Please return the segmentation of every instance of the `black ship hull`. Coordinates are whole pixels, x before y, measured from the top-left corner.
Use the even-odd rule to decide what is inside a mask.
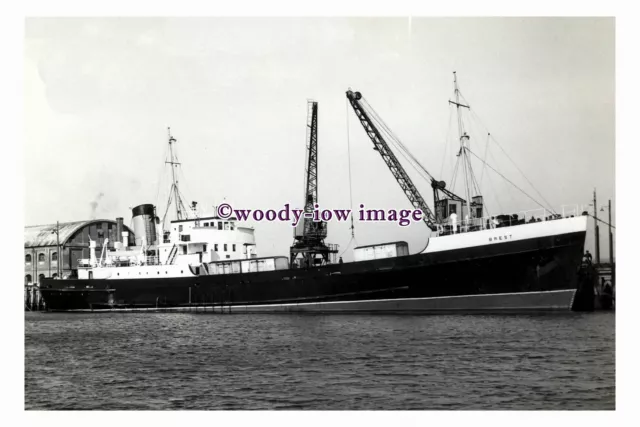
[[[221,311],[243,312],[300,311],[340,312],[360,311],[391,312],[402,311],[419,312],[474,311],[491,312],[537,310],[570,310],[578,286],[576,273],[581,263],[586,231],[581,230],[541,237],[504,241],[500,243],[422,253],[399,257],[307,268],[248,273],[156,279],[82,280],[63,280],[43,279],[41,292],[49,310],[92,310],[122,308],[153,308],[186,307],[196,305],[216,307]]]

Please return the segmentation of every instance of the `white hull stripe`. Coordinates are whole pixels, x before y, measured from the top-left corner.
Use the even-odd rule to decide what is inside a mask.
[[[567,234],[579,232],[586,232],[587,228],[587,216],[578,216],[578,217],[553,220],[478,231],[430,238],[425,249],[421,253],[429,253],[495,244],[506,243],[518,240],[523,240]]]

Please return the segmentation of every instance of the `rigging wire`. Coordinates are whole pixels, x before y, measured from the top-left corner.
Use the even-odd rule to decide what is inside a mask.
[[[351,244],[351,242],[355,242],[356,246],[357,245],[357,241],[355,238],[355,236],[353,236],[349,241],[345,247],[345,248],[339,255],[339,257],[343,257],[342,256],[349,248]]]
[[[362,98],[361,104],[363,109],[368,115],[372,125],[376,127],[381,136],[385,135],[390,143],[395,147],[397,151],[422,178],[431,183],[437,181],[393,132],[384,121],[375,111],[371,106],[366,99]]]
[[[604,223],[604,224],[609,226],[614,229],[616,228],[616,227],[612,225],[601,219],[594,216],[588,212],[586,212],[586,215],[593,218],[598,221]]]
[[[478,160],[482,161],[485,166],[488,166],[510,183],[515,186],[515,185],[505,177],[490,166],[486,161],[486,153],[490,139],[494,141],[507,157],[538,195],[547,205],[546,207],[534,199],[517,186],[515,187],[527,196],[545,209],[549,210],[555,214],[557,214],[550,204],[535,187],[522,171],[506,152],[493,136],[490,133],[476,112],[470,108],[468,108],[471,116],[477,120],[487,133],[488,137],[487,145],[485,149],[485,160],[480,159],[477,155],[469,150]],[[468,107],[469,103],[458,88],[458,94]],[[483,168],[483,175],[484,173],[484,167]]]
[[[480,124],[487,132],[490,137],[496,144],[509,160],[516,168],[525,179],[538,195],[549,207],[544,209],[550,209],[554,214],[558,214],[552,209],[551,205],[531,182],[518,166],[498,142],[495,137],[491,135],[482,121],[476,112],[472,111],[473,116],[477,119]]]
[[[350,136],[349,113],[349,101],[345,97],[346,109],[346,124],[347,136],[348,158],[348,163],[349,185],[349,190],[350,206],[352,213],[353,211],[352,186],[351,162],[350,149]],[[356,238],[355,237],[355,229],[354,225],[353,214],[351,216],[351,231],[352,239]]]
[[[460,161],[460,156],[456,156],[456,161],[455,166],[453,172],[451,183],[451,189],[455,194],[455,185],[457,181],[458,172]]]
[[[380,131],[385,134],[389,141],[419,174],[422,178],[427,179],[436,180],[435,179],[391,130],[387,124],[378,115],[368,102],[363,98],[363,106],[371,118],[371,121],[378,125]],[[477,192],[481,195],[480,186],[474,174],[470,158],[465,156],[464,147],[459,154],[455,166],[453,175],[451,188],[455,191],[455,186],[457,179],[457,174],[461,162],[465,178],[465,185],[474,187]],[[488,167],[510,184],[521,192],[526,196],[544,209],[556,213],[552,208],[545,206],[532,197],[486,162],[486,158],[488,151],[488,143],[485,150],[485,158],[484,160],[477,156],[474,152],[467,148],[465,149],[483,163],[482,182],[484,174],[484,168]],[[528,183],[532,186],[547,205],[550,205],[533,185],[525,176]],[[486,129],[477,115],[474,110],[472,113],[482,126]],[[461,98],[468,105],[467,101],[462,94],[458,91]],[[517,167],[513,161],[505,152],[510,161]],[[498,144],[499,148],[504,152],[504,149]],[[518,168],[519,172],[524,176],[524,173]],[[467,158],[460,160],[461,155]],[[502,208],[498,200],[496,199],[497,204]],[[490,179],[490,183],[493,188],[493,183]],[[487,132],[490,139],[491,133]],[[462,128],[464,132],[464,125],[462,124]],[[470,177],[467,176],[468,169]],[[496,143],[498,142],[493,138]]]
[[[180,180],[183,184],[183,188],[186,188],[186,193],[193,195],[193,193],[189,185],[189,181],[187,180],[186,176],[183,171],[180,164],[178,168],[178,172]],[[182,199],[180,201],[185,213],[186,217],[189,218],[189,211],[184,208],[184,200],[188,200],[184,194],[179,190],[179,195]],[[176,162],[179,162],[176,151],[175,158],[176,156]]]
[[[474,190],[475,190],[476,194],[480,195],[482,194],[473,170],[471,163],[471,159],[467,156],[466,155],[466,159],[469,165],[470,166],[468,166],[471,178],[472,185]]]
[[[187,209],[184,204],[183,201],[185,198],[184,194],[181,192],[179,188],[178,187],[178,191],[179,203],[182,208],[187,219],[189,219],[189,215],[190,211],[188,210]]]
[[[447,157],[447,154],[451,129],[451,120],[453,113],[453,109],[449,107],[450,113],[450,114],[448,122],[448,128],[447,133],[445,139],[445,149],[443,154],[443,158],[441,167],[440,176],[443,176],[444,168],[445,161]]]
[[[375,120],[379,125],[387,134],[389,138],[398,148],[406,153],[415,164],[418,167],[425,173],[429,176],[430,179],[435,180],[435,179],[413,155],[394,133],[391,130],[386,124],[382,118],[380,118],[373,108],[370,105],[367,100],[363,96],[362,100],[366,110]]]
[[[172,183],[168,200],[165,211],[162,221],[163,227],[164,229],[165,222],[168,212],[170,206],[171,206],[173,191],[173,185]]]
[[[491,179],[490,175],[487,175],[491,188],[493,197],[501,213],[502,212],[504,211],[501,205],[497,196],[497,191],[496,193],[495,188]]]
[[[487,139],[485,147],[484,161],[486,161],[487,154],[489,146],[490,138],[490,133],[488,133]],[[484,172],[486,168],[486,164],[483,164],[483,168],[482,168],[480,184],[482,184],[483,180]]]
[[[487,167],[488,167],[502,177],[502,178],[513,186],[521,192],[526,196],[544,209],[548,209],[548,208],[541,204],[541,203],[534,199],[528,194],[523,190],[511,181],[509,180],[503,175],[490,165],[487,163],[485,163]],[[469,152],[475,156],[478,160],[482,161],[475,153],[468,149]]]
[[[164,187],[163,184],[163,179],[166,175],[166,165],[167,153],[168,149],[166,145],[165,146],[165,147],[162,158],[166,161],[160,165],[160,169],[157,175],[159,178],[158,182],[156,195],[155,200],[155,205],[158,206],[159,199],[160,193],[160,189]]]
[[[383,132],[391,144],[396,148],[398,152],[420,176],[426,180],[430,179],[423,175],[426,173],[432,180],[433,178],[426,170],[406,149],[406,146],[404,150],[399,146],[397,138],[393,134],[389,134],[387,130],[386,132],[384,129],[384,125],[376,120],[373,113],[369,112],[371,116],[371,122],[377,125],[383,129],[382,134]],[[408,154],[411,158],[407,157]],[[407,153],[405,155],[405,150]],[[413,161],[410,159],[413,158]]]
[[[512,188],[510,187],[506,187],[506,189],[502,189],[500,193],[496,193],[496,198],[498,198],[498,194],[506,194],[508,197],[512,205],[517,205],[516,201],[513,195]],[[489,151],[489,156],[492,160],[494,165],[498,163],[494,155],[493,156],[493,151]]]
[[[472,185],[476,195],[482,196],[483,194],[481,190],[481,188],[473,169],[470,157],[468,155],[466,156],[465,156],[469,166],[467,167],[469,168]],[[483,201],[482,201],[484,209],[489,214],[489,210],[486,201],[483,197]]]
[[[345,99],[346,105],[346,125],[347,137],[348,159],[349,188],[349,192],[350,206],[352,213],[351,218],[351,238],[339,256],[341,258],[351,245],[352,242],[358,243],[355,238],[355,229],[353,215],[352,181],[351,162],[350,147],[350,133],[349,110],[349,103],[348,99]]]
[[[468,172],[471,177],[471,190],[474,190],[478,194],[482,195],[481,189],[474,171],[473,166],[471,160],[469,156],[465,154],[465,159],[464,159],[467,163],[467,168]],[[468,121],[467,126],[467,130],[473,134],[477,134],[473,121]],[[468,106],[469,104],[465,97],[458,91],[458,92],[461,97],[463,102]],[[468,114],[464,112],[467,110],[470,111],[471,109],[469,106],[467,109],[463,109],[459,115]],[[471,137],[467,134],[468,138],[467,141],[467,145],[470,146],[471,142]],[[464,126],[465,121],[463,121]]]
[[[172,202],[175,203],[178,208],[182,207],[183,212],[187,218],[189,217],[188,212],[185,207],[182,199],[186,197],[181,193],[177,185],[181,180],[185,182],[185,186],[187,186],[185,176],[182,171],[182,168],[176,166],[180,166],[180,161],[178,157],[177,147],[171,150],[171,161],[164,164],[169,163],[172,170],[172,183],[166,209],[163,218],[163,225],[167,216],[169,208]],[[175,138],[171,137],[175,144],[179,141]],[[175,196],[176,200],[173,200]]]
[[[471,191],[470,195],[472,199],[467,202],[471,203],[473,202],[474,194],[477,196],[482,196],[475,176],[470,157],[465,154],[465,159],[467,163],[467,168],[469,176],[470,185],[469,187]]]

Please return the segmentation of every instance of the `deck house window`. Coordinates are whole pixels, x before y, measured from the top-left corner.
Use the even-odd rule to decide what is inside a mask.
[[[53,262],[57,262],[58,260],[58,256],[57,252],[53,252],[51,256],[52,263]]]
[[[44,253],[40,253],[38,256],[38,262],[40,263],[44,263],[45,261],[45,255]]]
[[[224,250],[226,253],[227,249],[227,244],[224,244]]]
[[[32,260],[31,254],[26,254],[25,257],[25,263],[29,264],[33,261]]]
[[[218,221],[218,230],[222,230],[223,229],[222,222],[220,221]]]
[[[179,230],[177,231],[182,232],[183,230],[183,225],[179,225]]]
[[[218,244],[214,244],[214,251],[216,251],[217,253],[218,249]]]
[[[236,244],[233,244],[232,247],[233,252],[237,251],[236,250]]]

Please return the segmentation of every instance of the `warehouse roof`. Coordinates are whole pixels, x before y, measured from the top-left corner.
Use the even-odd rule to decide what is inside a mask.
[[[26,247],[57,246],[57,238],[55,232],[56,228],[56,224],[49,224],[45,225],[26,226],[24,230],[25,246]],[[90,220],[60,223],[59,226],[59,236],[60,244],[64,245],[70,237],[74,235],[76,231],[92,223],[99,222],[110,222],[114,224],[117,223],[113,220],[101,219],[96,219],[94,220]]]

